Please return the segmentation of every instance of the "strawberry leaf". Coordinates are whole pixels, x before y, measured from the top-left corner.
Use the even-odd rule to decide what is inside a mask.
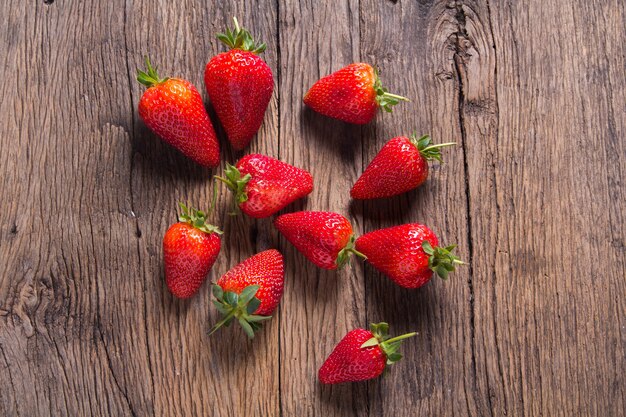
[[[400,347],[403,340],[414,336],[418,333],[414,332],[391,338],[388,334],[389,327],[387,323],[382,322],[380,323],[370,325],[370,330],[374,336],[373,338],[369,339],[361,345],[361,348],[371,347],[378,345],[382,350],[384,352],[387,359],[386,364],[390,365],[398,361],[402,358],[401,354],[397,352]]]
[[[375,337],[372,337],[361,345],[361,349],[369,347],[376,346],[379,344],[379,340]]]
[[[250,324],[242,317],[241,316],[238,320],[242,328],[246,334],[250,339],[254,338],[254,331]]]
[[[212,293],[215,297],[216,299],[221,301],[223,297],[223,291],[222,287],[216,284],[215,283],[212,287]]]
[[[234,193],[233,210],[230,214],[234,215],[238,214],[240,204],[246,202],[248,198],[246,191],[246,187],[251,178],[252,178],[250,174],[246,174],[242,176],[240,171],[234,166],[228,163],[227,162],[223,177],[215,175],[215,179],[222,182]]]
[[[337,268],[339,269],[343,268],[350,258],[351,255],[353,254],[365,260],[368,258],[362,253],[356,250],[355,245],[355,237],[356,236],[352,235],[347,245],[339,252],[336,260]]]
[[[455,271],[457,265],[465,263],[451,252],[456,248],[456,245],[450,245],[446,247],[433,247],[427,240],[422,243],[422,250],[429,256],[428,261],[429,268],[444,280],[448,278],[449,272]]]
[[[168,80],[169,78],[160,79],[158,75],[156,66],[154,69],[151,65],[149,58],[146,55],[145,62],[147,70],[146,71],[142,71],[138,69],[137,77],[137,81],[143,85],[149,88],[156,85],[160,84]]]
[[[418,140],[415,135],[414,133],[410,139],[411,143],[417,148],[420,153],[422,157],[429,161],[436,160],[443,164],[441,153],[441,148],[449,146],[456,145],[456,143],[450,143],[432,144],[432,140],[428,134],[421,136]]]
[[[394,94],[388,92],[388,90],[382,86],[382,84],[378,75],[378,70],[375,70],[375,76],[374,89],[376,93],[376,100],[378,104],[384,111],[388,112],[392,112],[392,106],[397,105],[401,101],[410,101],[408,98]]]
[[[235,29],[227,29],[225,33],[221,33],[217,34],[217,38],[222,42],[232,49],[237,49],[250,52],[257,54],[262,53],[267,48],[265,43],[256,44],[256,43],[251,35],[247,30],[240,28],[237,19],[233,18]]]
[[[250,315],[254,313],[258,308],[260,306],[261,302],[258,298],[255,297],[247,304],[246,309],[247,313]]]
[[[216,233],[221,235],[223,233],[220,229],[213,225],[207,223],[206,214],[204,211],[197,210],[193,208],[189,208],[181,202],[179,202],[181,213],[178,218],[180,222],[189,223],[194,227],[204,232],[209,234]]]
[[[260,286],[258,285],[251,285],[246,287],[238,294],[231,291],[224,291],[219,285],[215,284],[212,289],[213,294],[216,298],[213,303],[224,318],[215,325],[208,334],[212,334],[221,327],[227,327],[233,320],[237,320],[248,337],[252,338],[255,331],[259,330],[263,321],[269,320],[272,316],[254,315],[262,303],[256,296]]]
[[[236,307],[238,303],[238,296],[237,294],[233,292],[228,291],[224,293],[224,301],[229,305],[233,307]]]
[[[259,285],[251,285],[244,288],[239,295],[239,300],[238,302],[239,306],[244,306],[250,302],[255,296],[255,295],[259,289]]]
[[[387,356],[387,360],[386,364],[389,365],[391,365],[398,361],[402,359],[403,356],[399,353],[392,353]]]

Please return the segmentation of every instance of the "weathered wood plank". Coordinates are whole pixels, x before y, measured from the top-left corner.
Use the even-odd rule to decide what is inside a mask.
[[[357,1],[321,2],[308,0],[297,2],[283,2],[279,3],[281,80],[280,85],[280,113],[281,159],[310,170],[314,178],[314,190],[306,202],[295,206],[299,209],[335,211],[349,217],[349,189],[361,170],[361,129],[323,117],[303,107],[302,98],[310,86],[321,77],[359,59],[359,10]],[[322,271],[310,263],[283,239],[283,247],[288,260],[286,290],[281,309],[281,407],[284,416],[332,416],[365,415],[367,411],[366,387],[362,385],[322,387],[317,380],[317,371],[336,343],[350,330],[365,325],[364,286],[358,262],[340,272]],[[351,217],[352,223],[358,232],[360,222],[358,217]]]
[[[381,79],[390,91],[409,97],[413,101],[397,105],[392,114],[380,114],[376,124],[366,130],[363,156],[364,164],[368,163],[388,140],[396,136],[429,133],[436,143],[456,142],[460,145],[443,150],[445,164],[432,164],[430,179],[419,189],[394,198],[356,203],[355,207],[364,212],[366,231],[413,222],[426,223],[438,234],[442,243],[457,242],[459,256],[469,262],[468,224],[462,134],[458,113],[458,89],[454,65],[457,26],[455,9],[447,2],[367,1],[361,1],[362,59],[379,66]],[[417,290],[407,290],[399,287],[389,279],[368,266],[365,270],[368,321],[387,321],[395,335],[417,330],[418,336],[405,342],[402,349],[405,358],[392,368],[386,378],[369,383],[371,415],[407,416],[422,415],[475,415],[484,411],[484,406],[476,403],[477,391],[471,350],[472,336],[471,292],[470,269],[461,267],[445,283],[436,277],[426,286]]]
[[[2,179],[1,295],[3,316],[0,324],[0,345],[6,367],[2,372],[9,382],[0,402],[6,415],[125,415],[151,413],[153,398],[150,380],[143,316],[135,313],[142,306],[143,280],[138,274],[141,264],[136,260],[135,222],[130,213],[130,136],[127,126],[132,114],[125,61],[124,10],[111,2],[95,5],[75,4],[73,8],[50,6],[38,2],[11,4],[1,32],[9,38],[2,50],[2,62],[12,81],[2,81]],[[121,65],[112,64],[112,57],[121,56]]]
[[[3,113],[17,116],[3,122],[2,149],[15,149],[3,165],[7,207],[1,223],[9,226],[2,247],[2,262],[3,328],[0,339],[10,394],[0,402],[8,415],[207,415],[278,415],[278,322],[272,323],[256,342],[256,349],[237,332],[229,330],[210,340],[205,332],[217,317],[210,306],[208,285],[190,302],[173,301],[162,282],[161,236],[175,217],[175,203],[179,198],[207,207],[210,201],[209,171],[200,169],[155,138],[137,118],[135,109],[142,90],[133,77],[147,52],[163,71],[190,79],[201,90],[204,65],[210,56],[222,50],[213,37],[235,14],[269,44],[268,62],[276,69],[276,16],[271,2],[257,4],[262,13],[240,5],[208,5],[197,0],[178,3],[118,2],[96,5],[12,6],[4,33],[16,36],[2,55],[11,73],[25,73],[16,92],[10,95],[4,82]],[[219,221],[229,236],[211,278],[219,276],[237,262],[270,244],[249,234],[253,224],[227,219],[225,207]],[[277,103],[275,98],[258,141],[250,148],[270,154],[278,148]],[[269,236],[267,225],[257,225],[258,235]],[[226,159],[234,159],[224,142]]]
[[[624,401],[625,332],[622,324],[625,313],[623,190],[619,179],[624,175],[624,95],[624,46],[617,38],[624,36],[624,4],[574,1],[562,4],[533,1],[488,4],[480,1],[460,3],[461,32],[457,63],[461,84],[461,113],[467,157],[472,243],[472,264],[475,301],[475,348],[480,391],[488,395],[492,415],[623,415]]]
[[[135,123],[135,146],[132,189],[140,229],[145,231],[141,249],[142,263],[146,268],[146,326],[149,330],[150,354],[156,415],[277,415],[279,406],[278,387],[278,320],[269,323],[266,329],[251,343],[235,325],[209,338],[206,331],[220,318],[210,302],[210,285],[205,285],[199,294],[189,301],[174,300],[163,286],[160,243],[167,226],[175,217],[175,201],[186,198],[195,205],[209,207],[211,198],[210,172],[199,168],[154,138],[140,122]],[[273,1],[258,1],[254,8],[247,7],[244,2],[210,3],[199,1],[187,1],[182,3],[165,3],[159,8],[152,7],[152,2],[133,2],[127,29],[132,40],[128,52],[136,59],[146,51],[158,57],[164,68],[175,69],[193,82],[204,94],[203,77],[208,58],[226,49],[215,38],[215,34],[232,25],[232,17],[237,16],[241,24],[269,45],[264,57],[277,74],[276,16]],[[232,218],[227,214],[231,209],[231,194],[220,187],[219,219],[215,219],[224,231],[222,251],[209,278],[213,282],[238,262],[273,244],[268,223],[254,221],[245,217]],[[278,154],[277,102],[275,94],[263,127],[248,151]],[[243,154],[233,154],[227,140],[222,140],[222,156],[227,161],[234,162]],[[138,101],[142,90],[139,85],[133,87],[133,103]]]

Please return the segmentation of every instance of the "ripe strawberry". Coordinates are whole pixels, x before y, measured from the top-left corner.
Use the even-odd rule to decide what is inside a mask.
[[[235,208],[240,209],[250,217],[259,218],[268,217],[282,209],[292,202],[309,194],[313,188],[313,179],[310,173],[274,158],[258,154],[251,154],[240,159],[235,166],[227,164],[224,177],[215,176],[223,182],[234,192]]]
[[[214,263],[220,251],[221,241],[219,234],[223,233],[216,227],[206,223],[206,217],[204,212],[193,209],[188,209],[184,204],[179,203],[182,213],[179,217],[179,222],[172,225],[165,234],[163,241],[166,283],[171,293],[178,298],[187,298],[193,296],[201,286]]]
[[[279,216],[274,222],[278,230],[309,260],[321,268],[333,270],[342,267],[348,260],[351,253],[363,257],[365,256],[354,249],[354,237],[352,227],[348,220],[340,214],[328,212],[300,211]]]
[[[216,167],[219,163],[219,146],[214,129],[204,106],[201,96],[195,87],[188,81],[176,78],[167,78],[161,79],[146,56],[147,72],[138,71],[137,80],[148,88],[140,99],[138,112],[140,116],[148,127],[165,141],[176,148],[195,162],[208,167]]]
[[[442,279],[447,279],[448,273],[454,271],[456,264],[464,264],[460,259],[451,253],[456,246],[439,247],[436,235],[427,227],[417,223],[413,223],[377,230],[360,236],[355,243],[356,249],[366,255],[369,262],[378,270],[389,277],[400,286],[407,288],[419,288],[427,283],[435,271]]]
[[[455,143],[432,144],[429,136],[425,135],[417,140],[414,135],[410,138],[404,137],[397,137],[388,141],[379,152],[356,182],[351,190],[351,197],[355,199],[370,199],[394,196],[416,188],[428,178],[428,161],[437,160],[442,162],[440,148],[454,144]]]
[[[217,55],[208,62],[205,72],[205,83],[209,97],[232,145],[237,150],[241,150],[247,146],[262,124],[265,112],[273,92],[273,77],[271,69],[257,54],[261,53],[267,48],[264,43],[257,45],[247,30],[239,28],[238,21],[234,19],[235,27],[233,31],[229,30],[224,34],[218,34],[218,39],[227,45],[232,50]]]
[[[261,252],[247,259],[234,267],[221,277],[213,287],[213,293],[216,299],[212,302],[225,317],[213,327],[211,334],[222,326],[229,326],[233,320],[237,319],[245,332],[250,338],[254,338],[254,332],[261,327],[261,321],[267,320],[279,304],[283,293],[284,275],[284,269],[283,258],[279,251],[271,249]]]
[[[415,332],[396,337],[390,339],[388,335],[388,324],[383,322],[378,324],[370,324],[370,331],[363,329],[352,330],[338,344],[319,370],[318,375],[320,382],[327,384],[362,381],[372,379],[381,375],[385,369],[386,365],[391,365],[401,359],[402,355],[397,352],[401,344],[402,340],[416,335]]]
[[[318,80],[304,96],[304,103],[321,114],[350,123],[359,124],[366,124],[373,119],[379,107],[388,112],[392,112],[391,107],[401,101],[409,101],[407,98],[389,93],[382,86],[376,70],[366,63],[354,63]]]

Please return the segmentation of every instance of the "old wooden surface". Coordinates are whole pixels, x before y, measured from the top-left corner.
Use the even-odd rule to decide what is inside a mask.
[[[0,149],[0,416],[151,416],[207,415],[224,416],[416,416],[525,416],[624,415],[626,404],[626,269],[624,253],[626,94],[626,6],[619,0],[518,1],[454,0],[228,1],[3,1],[0,25]],[[358,233],[410,221],[426,221],[448,242],[458,242],[460,255],[470,264],[445,282],[436,280],[418,291],[404,291],[359,261],[339,273],[318,270],[278,236],[269,221],[227,217],[226,195],[221,193],[218,223],[226,230],[224,248],[210,278],[215,279],[240,260],[266,248],[279,247],[287,259],[286,291],[279,312],[252,344],[235,328],[210,339],[205,332],[216,319],[206,284],[199,295],[186,303],[171,298],[163,283],[161,238],[174,217],[177,199],[207,207],[211,196],[210,175],[155,138],[137,117],[136,105],[143,90],[133,77],[145,53],[166,73],[190,79],[204,93],[202,75],[207,59],[223,49],[213,37],[235,16],[269,46],[264,56],[274,73],[277,88],[258,137],[247,151],[269,154],[311,170],[316,181],[313,195],[288,209],[336,210],[350,217]],[[413,100],[365,127],[346,126],[303,109],[301,96],[317,78],[356,60],[377,64],[388,88]],[[446,164],[434,167],[431,179],[421,189],[387,201],[351,202],[347,192],[364,167],[389,137],[429,131],[437,142],[456,141],[459,147],[445,151]],[[397,333],[416,329],[420,336],[404,344],[405,359],[385,378],[361,384],[321,387],[315,372],[345,331],[385,319]],[[223,140],[223,161],[238,159]]]

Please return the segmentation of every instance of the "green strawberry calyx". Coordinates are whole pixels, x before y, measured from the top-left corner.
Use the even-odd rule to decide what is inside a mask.
[[[179,221],[187,223],[200,230],[206,233],[216,233],[221,235],[223,233],[218,227],[211,224],[207,223],[206,214],[204,211],[194,209],[193,207],[189,208],[183,203],[179,201],[179,206],[181,210],[181,214],[179,216]]]
[[[428,264],[430,269],[443,279],[447,279],[449,272],[455,271],[456,265],[462,265],[466,264],[451,252],[458,246],[456,245],[452,245],[445,247],[434,247],[427,241],[422,242],[422,248],[425,253],[429,255]]]
[[[337,267],[339,270],[347,263],[351,255],[353,254],[365,260],[367,259],[367,256],[360,252],[356,250],[355,245],[355,237],[353,234],[345,247],[338,253],[336,261]]]
[[[411,143],[417,148],[419,152],[427,161],[431,161],[436,160],[443,163],[441,152],[441,148],[449,146],[456,145],[454,142],[437,144],[432,144],[432,138],[427,134],[423,135],[418,139],[414,133],[410,138]]]
[[[137,76],[137,81],[143,85],[149,88],[156,85],[163,83],[170,78],[166,78],[160,79],[157,73],[157,68],[152,66],[148,57],[145,57],[145,62],[147,70],[145,71],[138,69]]]
[[[221,286],[214,284],[212,288],[212,292],[215,298],[213,303],[224,318],[214,326],[209,333],[210,335],[223,326],[228,327],[233,321],[237,320],[246,334],[250,339],[254,338],[254,332],[258,330],[263,326],[261,322],[271,318],[271,316],[254,315],[254,312],[259,308],[261,301],[255,296],[259,289],[259,285],[251,285],[246,287],[238,294],[231,291],[224,291]]]
[[[266,48],[266,44],[264,43],[257,44],[251,35],[246,29],[240,28],[236,17],[233,17],[235,27],[233,30],[227,29],[225,33],[221,33],[217,34],[217,38],[222,42],[232,49],[236,49],[250,52],[256,54],[264,52]]]
[[[380,107],[387,112],[392,112],[392,106],[397,105],[401,101],[410,101],[408,98],[401,96],[395,94],[389,93],[387,89],[383,87],[380,79],[378,75],[378,70],[374,70],[375,72],[375,76],[374,89],[376,92],[376,100],[379,106]]]
[[[398,350],[403,340],[418,335],[414,332],[408,333],[403,335],[391,338],[388,333],[389,325],[384,322],[374,324],[370,324],[370,331],[374,336],[362,344],[359,348],[364,349],[376,346],[380,347],[383,351],[387,359],[386,364],[391,365],[400,360],[402,357]]]
[[[230,214],[235,215],[239,213],[239,205],[247,201],[248,197],[245,189],[247,184],[250,180],[252,178],[250,174],[246,174],[242,176],[240,171],[234,166],[226,162],[226,168],[224,172],[224,177],[215,175],[215,179],[220,181],[227,185],[228,188],[234,193],[233,210]]]

